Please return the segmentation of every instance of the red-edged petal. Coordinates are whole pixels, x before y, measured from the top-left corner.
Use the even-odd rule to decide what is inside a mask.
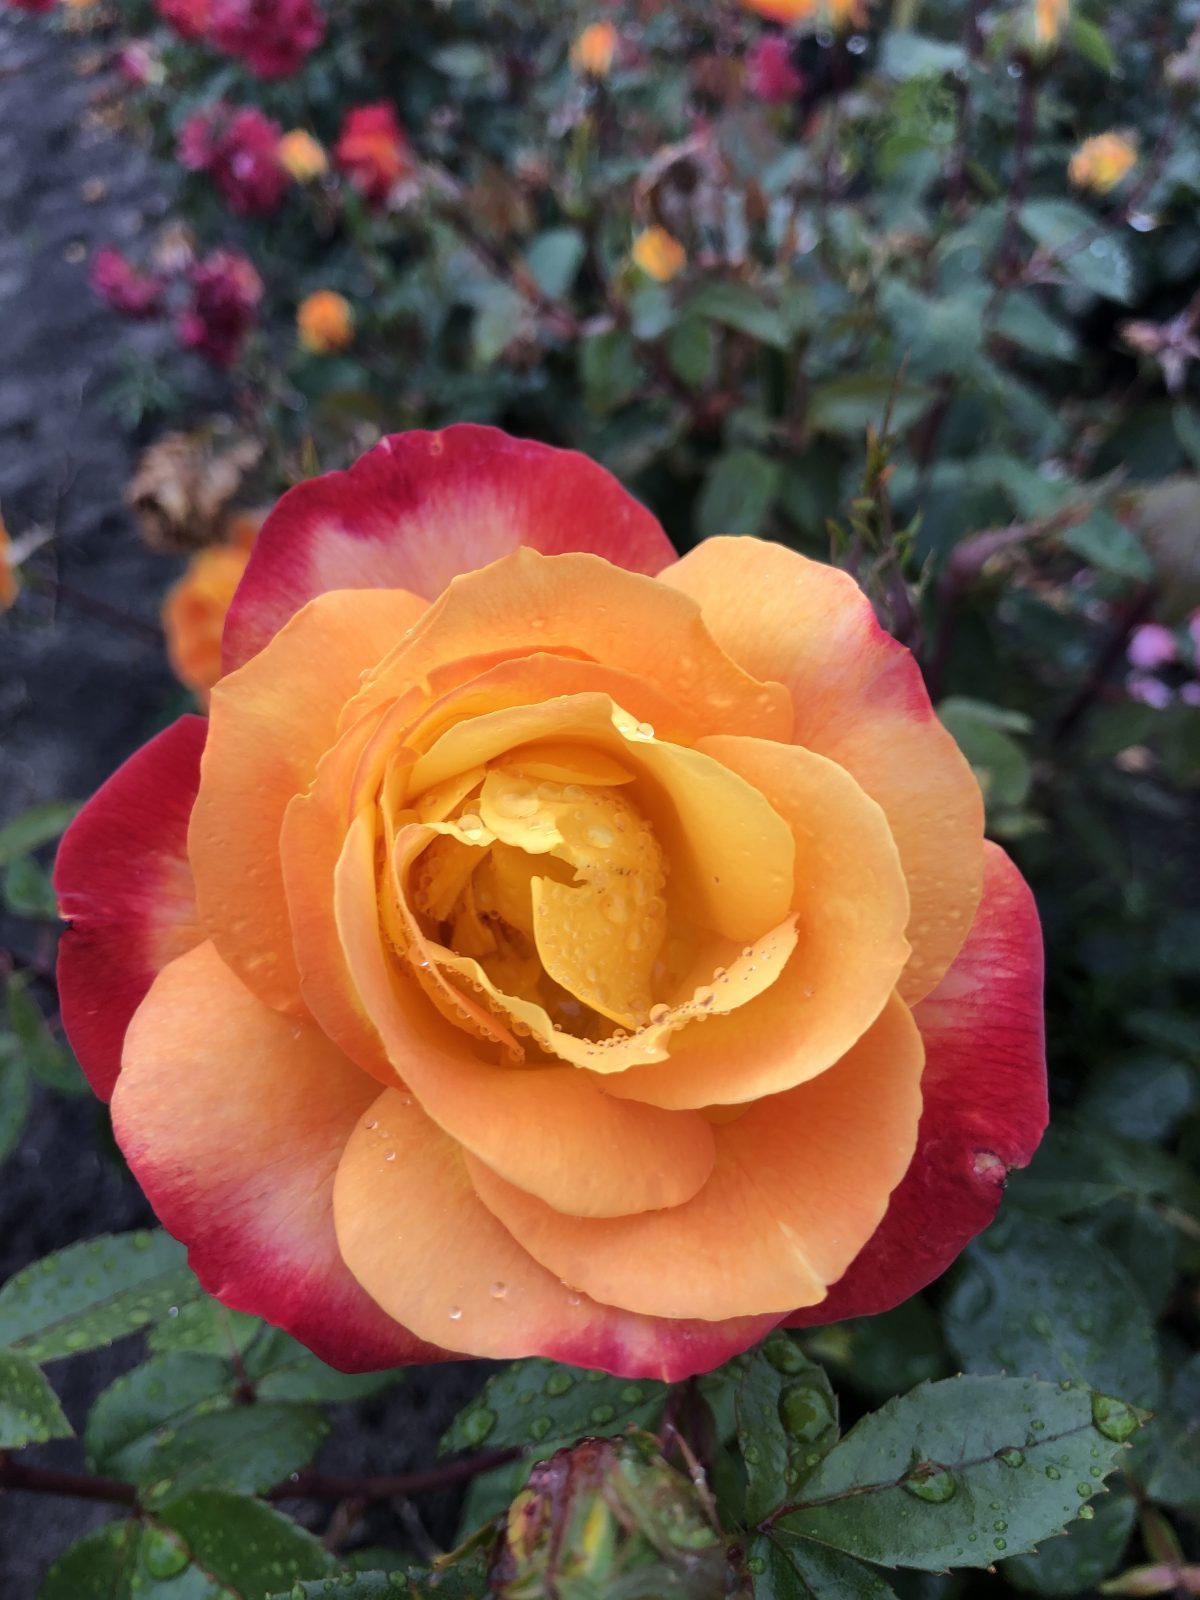
[[[122,1073],[112,1100],[116,1138],[165,1228],[189,1247],[189,1262],[205,1289],[230,1307],[263,1317],[302,1340],[324,1361],[347,1372],[444,1359],[447,1352],[424,1343],[396,1323],[365,1294],[343,1263],[334,1232],[331,1191],[338,1162],[363,1109],[379,1094],[378,1084],[359,1070],[312,1024],[274,1012],[245,989],[208,942],[175,961],[159,975],[128,1030]]]
[[[128,1024],[160,969],[202,940],[187,852],[188,822],[196,794],[207,725],[201,716],[185,716],[157,736],[122,765],[80,812],[61,842],[53,875],[61,914],[70,924],[60,941],[58,973],[62,1018],[68,1037],[96,1094],[108,1101],[120,1070],[122,1046]]]
[[[227,672],[254,655],[294,612],[319,593],[335,588],[403,588],[433,600],[455,576],[484,566],[524,544],[548,554],[588,551],[635,572],[655,574],[675,559],[675,551],[658,523],[603,467],[577,453],[511,437],[493,428],[463,424],[438,432],[417,431],[388,437],[346,472],[335,472],[301,484],[284,496],[263,527],[228,618],[223,639]]]
[[[915,1156],[876,1233],[824,1301],[789,1318],[791,1326],[821,1324],[884,1311],[910,1297],[944,1271],[968,1243],[994,1219],[1009,1169],[1029,1163],[1048,1121],[1042,985],[1043,956],[1040,924],[1031,892],[1005,853],[990,842],[986,847],[983,901],[961,952],[936,989],[913,1010],[926,1047],[922,1113]]]

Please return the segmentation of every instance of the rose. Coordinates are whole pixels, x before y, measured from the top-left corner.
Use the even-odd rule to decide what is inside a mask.
[[[226,676],[213,692],[210,724],[185,717],[130,760],[80,814],[60,852],[63,1021],[149,1199],[211,1293],[288,1329],[336,1365],[352,1370],[461,1352],[492,1357],[540,1354],[625,1374],[676,1377],[713,1366],[775,1327],[889,1308],[937,1275],[994,1213],[1008,1167],[1027,1161],[1046,1122],[1038,928],[1029,893],[1004,854],[983,842],[980,794],[966,762],[932,713],[917,669],[847,575],[765,541],[711,539],[678,561],[653,517],[590,461],[478,427],[388,438],[353,468],[294,488],[266,521],[225,626]]]
[[[289,187],[290,175],[279,154],[283,128],[255,108],[236,109],[222,102],[187,119],[179,133],[178,146],[179,161],[190,170],[208,172],[235,214],[246,217],[271,215],[278,209]]]
[[[247,257],[235,250],[215,250],[190,269],[191,299],[179,319],[179,333],[183,345],[203,355],[220,367],[230,368],[240,356],[246,340],[257,321],[257,311],[264,292],[262,280]]]
[[[162,606],[162,622],[168,657],[176,677],[206,706],[212,688],[221,676],[221,644],[226,615],[247,564],[262,516],[245,512],[231,519],[223,542],[205,547],[192,556],[183,575],[170,587]]]
[[[337,165],[369,205],[378,206],[384,204],[395,185],[413,170],[411,149],[392,106],[385,102],[350,109],[345,116],[334,154]]]
[[[136,320],[152,319],[164,309],[166,280],[158,274],[141,271],[114,247],[102,247],[93,258],[89,279],[92,290],[114,309]]]
[[[242,60],[261,79],[277,79],[293,76],[322,42],[325,34],[325,17],[313,0],[210,0],[208,36],[216,48]]]

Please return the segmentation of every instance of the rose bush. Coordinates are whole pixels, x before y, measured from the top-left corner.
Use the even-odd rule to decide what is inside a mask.
[[[1008,1168],[1028,1161],[1046,1122],[1039,927],[1029,892],[1003,852],[984,842],[982,801],[972,771],[933,712],[912,656],[885,633],[851,577],[769,542],[711,539],[679,560],[657,522],[602,469],[580,456],[465,426],[388,438],[353,468],[293,488],[265,523],[230,611],[210,721],[184,717],[132,758],[85,808],[66,836],[58,860],[63,1021],[145,1192],[210,1292],[290,1330],[337,1367],[362,1369],[463,1353],[494,1357],[538,1353],[623,1374],[675,1377],[712,1367],[777,1326],[827,1321],[891,1307],[932,1279],[993,1216]]]

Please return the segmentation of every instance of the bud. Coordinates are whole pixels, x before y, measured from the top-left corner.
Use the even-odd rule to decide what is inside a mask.
[[[1034,0],[1033,32],[1036,44],[1044,49],[1050,49],[1058,45],[1070,11],[1070,0]]]
[[[342,295],[330,290],[321,290],[309,296],[301,303],[297,313],[297,326],[300,343],[310,353],[322,355],[343,351],[354,341],[354,317],[350,304]]]
[[[279,142],[278,151],[279,161],[295,182],[302,183],[312,182],[324,176],[328,172],[329,160],[323,145],[312,135],[304,129],[294,129],[283,136]]]
[[[738,1581],[730,1565],[726,1545],[696,1485],[659,1457],[655,1439],[636,1433],[620,1439],[589,1439],[535,1466],[527,1486],[509,1508],[503,1545],[492,1570],[493,1593],[501,1600],[590,1600],[593,1596],[622,1594],[671,1595],[681,1600],[722,1600],[738,1592]]]
[[[618,41],[617,30],[611,22],[598,22],[585,27],[572,44],[570,53],[571,63],[577,72],[598,79],[608,76],[614,62]]]
[[[1127,136],[1114,132],[1107,132],[1082,142],[1072,157],[1069,166],[1070,180],[1075,186],[1099,194],[1106,194],[1119,185],[1136,164],[1138,157],[1136,144]]]
[[[633,245],[632,254],[634,263],[649,276],[659,282],[668,282],[677,276],[686,266],[687,256],[683,245],[661,226],[652,226],[639,233]]]

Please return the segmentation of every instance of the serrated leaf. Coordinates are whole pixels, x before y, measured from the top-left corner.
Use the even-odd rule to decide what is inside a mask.
[[[318,1409],[281,1402],[264,1401],[211,1412],[184,1420],[161,1441],[141,1466],[137,1479],[143,1487],[143,1502],[152,1507],[199,1489],[219,1489],[241,1494],[264,1493],[310,1462],[328,1433],[328,1422]]]
[[[56,1359],[109,1344],[157,1319],[173,1304],[184,1303],[200,1292],[195,1279],[186,1266],[184,1248],[163,1232],[139,1231],[121,1235],[109,1235],[68,1247],[13,1276],[0,1291],[0,1344],[20,1350],[36,1361]]]
[[[686,309],[689,315],[698,316],[748,335],[758,342],[780,350],[787,349],[789,342],[788,330],[780,313],[765,302],[761,292],[746,284],[734,282],[710,282],[704,284],[686,300]]]
[[[0,1350],[0,1449],[15,1449],[34,1443],[72,1436],[73,1432],[54,1391],[37,1365],[27,1357],[13,1351]]]
[[[397,1383],[404,1375],[399,1371],[352,1374],[341,1373],[323,1363],[308,1349],[280,1329],[264,1326],[261,1332],[245,1350],[243,1360],[246,1375],[253,1383],[260,1400],[346,1402],[365,1398]]]
[[[10,1036],[1,1036],[0,1041],[0,1163],[7,1159],[18,1144],[27,1119],[32,1097],[32,1087],[30,1075]]]
[[[196,1297],[168,1309],[168,1314],[153,1328],[148,1337],[149,1348],[157,1353],[177,1352],[210,1354],[225,1357],[244,1354],[265,1326],[260,1320],[249,1315],[229,1310],[218,1302],[200,1292],[197,1285]]]
[[[1119,1564],[1136,1518],[1136,1506],[1132,1496],[1114,1491],[1096,1502],[1094,1519],[1075,1522],[1063,1535],[1049,1539],[1036,1553],[1016,1557],[1003,1563],[1002,1570],[1009,1583],[1019,1591],[1046,1596],[1066,1596],[1092,1590]]]
[[[831,379],[814,385],[810,397],[808,420],[815,429],[844,437],[861,438],[870,425],[881,431],[889,412],[893,432],[902,433],[921,417],[932,402],[933,394],[928,388],[910,383],[897,382],[892,375],[863,374]]]
[[[824,1370],[807,1359],[794,1338],[779,1330],[768,1337],[747,1362],[738,1386],[736,1406],[739,1445],[746,1470],[745,1522],[755,1526],[789,1498],[838,1439],[838,1406]]]
[[[1166,1202],[1186,1214],[1188,1221],[1200,1225],[1200,1183],[1187,1165],[1163,1151],[1122,1137],[1097,1124],[1061,1112],[1048,1131],[1030,1167],[1011,1176],[1006,1201],[1042,1215],[1068,1217],[1086,1214],[1117,1198]]]
[[[963,1256],[942,1313],[943,1329],[951,1349],[969,1372],[1007,1370],[1048,1378],[1076,1379],[1140,1405],[1154,1406],[1160,1391],[1159,1358],[1152,1320],[1135,1283],[1110,1253],[1056,1222],[1010,1215],[996,1225]]]
[[[79,802],[65,801],[44,804],[26,811],[0,828],[0,867],[58,838],[72,821],[79,808]]]
[[[332,1592],[340,1599],[344,1596],[346,1600],[410,1600],[419,1592],[408,1579],[397,1581],[401,1574],[381,1572],[366,1572],[342,1576]],[[326,1587],[328,1579],[310,1583],[302,1583],[283,1594],[272,1597],[272,1600],[300,1600],[301,1596],[326,1600],[331,1591]],[[422,1576],[414,1568],[414,1577]]]
[[[754,1600],[894,1600],[893,1591],[881,1576],[852,1557],[810,1541],[792,1538],[778,1540],[770,1535],[758,1534],[750,1541],[747,1550],[747,1567],[752,1577]]]
[[[1013,291],[1006,296],[995,322],[996,332],[1034,355],[1072,361],[1078,355],[1078,342],[1071,328],[1051,315],[1030,291]]]
[[[700,496],[696,511],[697,531],[700,537],[739,535],[751,536],[760,533],[769,514],[779,487],[781,470],[779,464],[757,451],[748,447],[728,451],[718,458],[710,471]]]
[[[159,1522],[180,1537],[197,1565],[243,1600],[261,1600],[298,1582],[328,1576],[333,1562],[313,1536],[261,1502],[218,1491],[200,1491],[169,1503],[158,1511]]]
[[[595,1371],[566,1366],[538,1357],[512,1364],[488,1380],[477,1400],[459,1414],[439,1442],[439,1453],[513,1446],[541,1446],[548,1441],[575,1441],[586,1434],[617,1434],[632,1426],[653,1431],[671,1386],[651,1380],[627,1381]]]
[[[147,1463],[167,1434],[181,1422],[207,1410],[229,1408],[235,1379],[230,1365],[214,1356],[170,1354],[155,1356],[114,1381],[97,1398],[88,1417],[84,1437],[87,1460],[93,1470],[124,1479],[140,1479]]]
[[[1100,1431],[1093,1419],[1093,1394],[1084,1387],[1065,1388],[1030,1378],[963,1377],[922,1386],[861,1420],[832,1451],[805,1485],[794,1510],[774,1525],[775,1534],[808,1538],[882,1565],[937,1571],[951,1566],[985,1568],[1004,1555],[1026,1552],[1073,1520],[1116,1465],[1120,1445]]]
[[[1097,509],[1082,523],[1065,531],[1063,541],[1066,548],[1101,570],[1123,577],[1141,581],[1149,579],[1153,572],[1152,563],[1136,532],[1107,511]]]
[[[1077,283],[1095,294],[1125,303],[1133,299],[1133,265],[1125,243],[1102,231],[1095,217],[1073,201],[1050,199],[1027,201],[1019,213],[1022,225],[1035,242],[1050,253]]]
[[[83,1539],[50,1568],[38,1592],[38,1600],[250,1600],[250,1596],[223,1585],[192,1564],[190,1553],[176,1534],[151,1523],[143,1525],[132,1521],[114,1523]],[[265,1600],[260,1590],[252,1600]]]

